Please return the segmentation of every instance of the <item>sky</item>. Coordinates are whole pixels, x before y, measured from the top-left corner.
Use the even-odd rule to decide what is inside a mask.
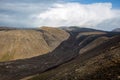
[[[120,0],[0,0],[0,26],[14,27],[21,28],[35,28],[43,26],[57,27],[64,26],[68,27],[69,26],[75,26],[92,28],[106,30],[111,30],[116,28],[120,28]]]

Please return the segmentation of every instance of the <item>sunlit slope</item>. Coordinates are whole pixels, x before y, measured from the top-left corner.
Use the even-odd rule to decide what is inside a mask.
[[[4,61],[18,59],[28,58],[40,55],[45,54],[55,49],[62,41],[66,40],[69,36],[70,35],[66,32],[62,30],[60,30],[56,28],[43,28],[41,29],[32,29],[34,30],[30,29],[32,30],[22,29],[18,29],[14,30],[16,29],[7,30],[5,29],[0,31],[0,61]],[[59,33],[56,33],[57,32]]]

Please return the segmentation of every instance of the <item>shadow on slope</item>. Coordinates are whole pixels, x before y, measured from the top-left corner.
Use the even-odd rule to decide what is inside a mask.
[[[119,80],[120,78],[119,79],[120,71],[120,36],[116,36],[118,37],[115,37],[104,43],[91,50],[80,55],[75,59],[56,68],[45,72],[41,74],[34,76],[33,77],[33,78],[27,80]]]

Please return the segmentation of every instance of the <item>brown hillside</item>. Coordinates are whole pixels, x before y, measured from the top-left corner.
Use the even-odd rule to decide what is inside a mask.
[[[69,36],[70,35],[66,32],[62,30],[60,30],[56,28],[41,28],[43,29],[35,30],[19,29],[13,30],[15,29],[9,30],[7,28],[7,32],[5,29],[0,31],[0,61],[5,61],[19,59],[28,58],[44,54],[49,52],[56,48],[62,41],[66,40]]]

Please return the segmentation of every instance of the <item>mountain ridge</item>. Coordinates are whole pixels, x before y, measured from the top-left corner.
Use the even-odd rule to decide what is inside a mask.
[[[120,28],[116,28],[116,29],[111,30],[114,32],[120,32]]]

